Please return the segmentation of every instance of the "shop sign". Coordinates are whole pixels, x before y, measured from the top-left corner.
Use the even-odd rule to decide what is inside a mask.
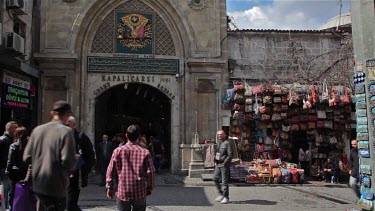
[[[91,72],[108,72],[106,73],[115,72],[127,73],[148,74],[157,74],[174,75],[178,73],[179,67],[179,59],[163,59],[145,58],[139,59],[135,58],[115,57],[88,57],[88,71]]]
[[[3,82],[9,84],[20,87],[30,90],[31,85],[30,80],[25,77],[24,77],[20,75],[8,72],[4,72],[3,78]]]
[[[15,86],[11,84],[3,83],[2,104],[2,106],[14,107],[23,108],[30,108],[30,90],[17,86]]]

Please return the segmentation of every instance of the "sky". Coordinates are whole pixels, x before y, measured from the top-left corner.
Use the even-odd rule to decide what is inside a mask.
[[[240,29],[259,29],[308,30],[318,29],[331,18],[340,14],[340,0],[227,0],[227,11],[229,16],[234,19],[235,25]],[[342,0],[342,13],[350,11],[350,0]]]

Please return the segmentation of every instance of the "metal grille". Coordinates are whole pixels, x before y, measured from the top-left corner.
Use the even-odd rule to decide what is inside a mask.
[[[115,25],[114,20],[114,11],[105,18],[99,27],[95,34],[92,46],[91,53],[113,53],[114,45],[113,41],[114,37],[114,29]],[[173,40],[171,34],[163,21],[155,12],[155,55],[167,55],[174,56],[176,55]],[[153,11],[150,7],[138,0],[131,0],[126,2],[118,7],[117,10],[124,10],[138,12],[151,12]]]
[[[113,48],[114,24],[114,13],[112,12],[105,18],[98,29],[95,34],[91,51],[93,53],[113,53]]]
[[[155,54],[158,55],[170,55],[174,56],[176,55],[173,40],[171,36],[170,32],[162,20],[158,15],[156,15],[155,26],[156,24],[156,28],[155,41],[156,39],[155,48]]]

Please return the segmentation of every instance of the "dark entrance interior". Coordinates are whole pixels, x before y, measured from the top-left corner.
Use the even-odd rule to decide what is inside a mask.
[[[162,143],[165,150],[162,168],[169,169],[170,167],[171,133],[171,101],[164,93],[153,87],[145,84],[137,83],[127,83],[113,87],[96,98],[95,111],[95,138],[97,144],[100,141],[103,134],[108,134],[110,141],[114,135],[118,133],[126,133],[126,128],[132,124],[138,124],[141,128],[142,133],[146,135],[148,143],[150,142],[150,136],[158,137]]]

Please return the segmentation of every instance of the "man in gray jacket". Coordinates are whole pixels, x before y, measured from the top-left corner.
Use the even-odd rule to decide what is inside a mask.
[[[226,138],[226,133],[222,130],[218,130],[217,135],[219,140],[217,144],[217,151],[215,157],[214,181],[220,195],[216,198],[216,201],[220,202],[222,204],[227,204],[229,201],[229,187],[228,183],[229,177],[229,173],[232,156],[232,147],[230,143]],[[220,185],[220,181],[221,179],[221,183]]]
[[[65,206],[67,190],[69,183],[70,170],[74,169],[75,163],[75,144],[74,135],[72,129],[64,125],[71,114],[71,105],[64,101],[58,101],[54,103],[51,113],[52,117],[52,121],[37,127],[33,131],[30,137],[30,140],[24,152],[23,159],[26,163],[31,163],[32,167],[32,172],[33,190],[38,198],[37,209],[39,211],[44,211],[48,210],[61,211],[65,210]]]

